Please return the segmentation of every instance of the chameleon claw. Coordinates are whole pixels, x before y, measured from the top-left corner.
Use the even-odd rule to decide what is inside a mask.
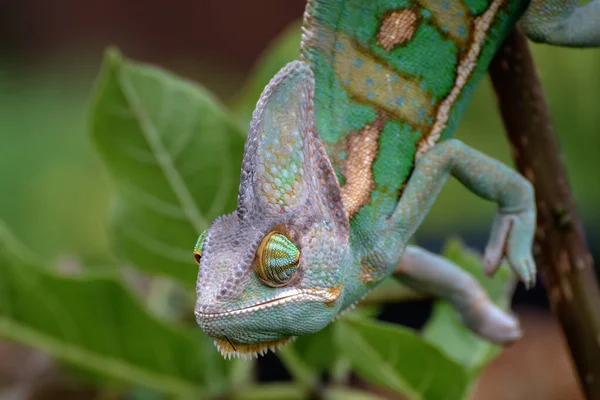
[[[499,211],[496,215],[493,225],[491,235],[485,250],[484,261],[484,272],[490,277],[494,275],[500,266],[503,259],[505,257],[513,271],[521,281],[523,281],[527,289],[532,288],[535,283],[536,267],[531,253],[531,249],[535,225],[535,212],[526,211],[516,214],[506,214]]]

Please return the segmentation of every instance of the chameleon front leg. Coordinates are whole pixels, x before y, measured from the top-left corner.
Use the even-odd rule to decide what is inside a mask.
[[[411,288],[446,300],[456,309],[465,325],[482,337],[497,344],[509,344],[520,338],[522,333],[517,320],[503,311],[490,300],[485,291],[472,276],[450,261],[418,247],[409,245],[406,250],[394,274],[397,279]]]
[[[431,207],[447,178],[451,175],[480,197],[497,202],[498,208],[484,256],[484,269],[489,276],[493,275],[505,256],[516,275],[530,288],[535,281],[536,268],[531,252],[536,220],[533,186],[519,174],[505,165],[467,146],[458,140],[451,139],[434,145],[419,159],[397,206],[388,221],[392,230],[397,233],[395,239],[406,244],[414,233]]]
[[[525,34],[533,41],[561,46],[584,47],[600,46],[600,0],[593,0],[586,4],[580,5],[580,0],[533,0],[520,22]]]

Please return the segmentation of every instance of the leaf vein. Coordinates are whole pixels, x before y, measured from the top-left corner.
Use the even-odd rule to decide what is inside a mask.
[[[168,183],[179,201],[185,213],[196,232],[198,236],[207,224],[206,219],[202,216],[196,203],[190,191],[185,182],[173,163],[169,154],[166,150],[158,132],[144,111],[136,92],[131,83],[121,74],[120,81],[124,94],[130,105],[139,124],[141,132],[146,139],[152,151],[155,155]]]

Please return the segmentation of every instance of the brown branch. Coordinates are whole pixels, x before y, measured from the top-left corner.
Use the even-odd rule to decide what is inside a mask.
[[[570,189],[560,150],[527,40],[517,29],[510,36],[492,62],[490,72],[504,122],[511,143],[512,156],[518,168],[535,186],[538,217],[534,251],[544,280],[552,310],[559,321],[579,375],[581,386],[589,399],[600,399],[600,296],[592,259]]]

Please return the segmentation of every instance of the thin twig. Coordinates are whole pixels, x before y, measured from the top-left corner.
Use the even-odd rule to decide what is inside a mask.
[[[494,59],[490,67],[490,74],[497,96],[504,123],[511,143],[512,156],[520,172],[532,182],[535,188],[538,217],[534,251],[544,280],[552,310],[560,323],[578,373],[582,388],[589,399],[600,399],[600,294],[591,256],[571,192],[555,133],[527,40],[523,34],[517,30],[512,33]]]

